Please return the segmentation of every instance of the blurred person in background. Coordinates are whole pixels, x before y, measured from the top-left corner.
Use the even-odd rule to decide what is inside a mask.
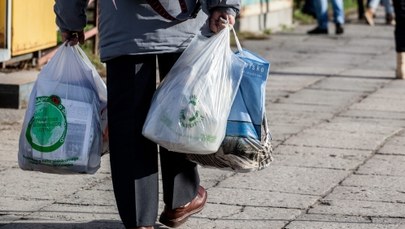
[[[367,10],[365,11],[364,16],[366,21],[369,25],[374,26],[375,24],[374,19],[376,11],[380,3],[384,6],[386,23],[388,25],[394,25],[395,23],[394,11],[393,6],[391,0],[369,0]]]
[[[301,12],[310,16],[311,16],[316,19],[316,16],[314,4],[314,0],[304,0],[304,3],[301,9]]]
[[[330,0],[313,0],[313,3],[315,8],[317,23],[317,27],[307,32],[307,33],[311,35],[328,34],[328,1]],[[344,29],[343,26],[345,21],[344,8],[343,0],[331,0],[332,4],[333,14],[333,20],[335,24],[335,34],[339,35],[344,33]]]
[[[395,30],[394,35],[395,33],[395,44],[397,54],[397,58],[396,77],[399,79],[405,79],[405,0],[393,0],[393,2],[395,13],[396,19]]]

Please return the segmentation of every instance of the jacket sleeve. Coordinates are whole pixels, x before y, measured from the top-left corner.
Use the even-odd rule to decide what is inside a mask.
[[[214,10],[220,9],[226,11],[231,14],[235,15],[239,13],[241,2],[241,0],[206,0],[208,10],[211,12]]]
[[[55,0],[54,9],[56,16],[56,23],[58,27],[59,27],[61,31],[82,31],[86,25],[87,21],[86,15],[86,11],[87,5],[89,0]]]

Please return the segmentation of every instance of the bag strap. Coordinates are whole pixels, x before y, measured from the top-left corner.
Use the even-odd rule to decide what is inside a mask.
[[[237,46],[237,48],[239,52],[242,56],[244,56],[244,52],[242,48],[241,44],[238,38],[234,28],[235,27],[231,26],[231,29],[233,33],[235,40],[235,42]]]
[[[195,18],[200,10],[201,8],[201,4],[200,0],[197,0],[195,7],[191,14],[187,14],[188,10],[187,5],[185,0],[178,0],[180,5],[181,10],[181,14],[175,17],[173,16],[169,13],[167,11],[164,7],[160,2],[159,0],[146,0],[146,1],[152,8],[152,9],[164,18],[173,21],[183,21],[187,20],[191,18]]]

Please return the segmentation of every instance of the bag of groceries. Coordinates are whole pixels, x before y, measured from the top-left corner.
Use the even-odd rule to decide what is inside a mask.
[[[246,63],[241,82],[227,121],[226,135],[219,150],[215,153],[206,155],[199,155],[193,154],[187,155],[188,159],[205,167],[209,167],[235,171],[236,172],[248,172],[260,170],[268,166],[273,159],[272,154],[271,137],[265,111],[265,97],[266,83],[270,68],[270,63],[266,60],[255,53],[242,48],[234,32],[235,39],[238,49],[237,56]]]
[[[159,86],[155,94],[143,128],[143,135],[153,141],[171,151],[186,153],[207,154],[217,152],[225,136],[228,115],[240,83],[245,63],[233,53],[230,47],[230,38],[229,27],[210,37],[200,35],[196,36],[182,54]]]
[[[26,111],[22,130],[20,135],[19,144],[18,161],[21,169],[39,171],[49,173],[66,174],[85,173],[94,174],[100,166],[101,155],[103,148],[103,132],[106,127],[106,120],[105,116],[107,97],[106,86],[83,51],[78,45],[72,46],[62,44],[49,62],[43,67],[38,76],[30,96],[28,107]]]

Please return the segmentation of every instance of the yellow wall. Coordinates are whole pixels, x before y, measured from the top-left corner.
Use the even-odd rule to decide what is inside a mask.
[[[6,33],[6,0],[0,0],[0,48],[4,48],[6,39],[5,37]]]
[[[55,16],[53,9],[54,0],[12,0],[12,21],[11,54],[12,56],[24,54],[55,46],[57,41],[57,35],[55,21]]]

